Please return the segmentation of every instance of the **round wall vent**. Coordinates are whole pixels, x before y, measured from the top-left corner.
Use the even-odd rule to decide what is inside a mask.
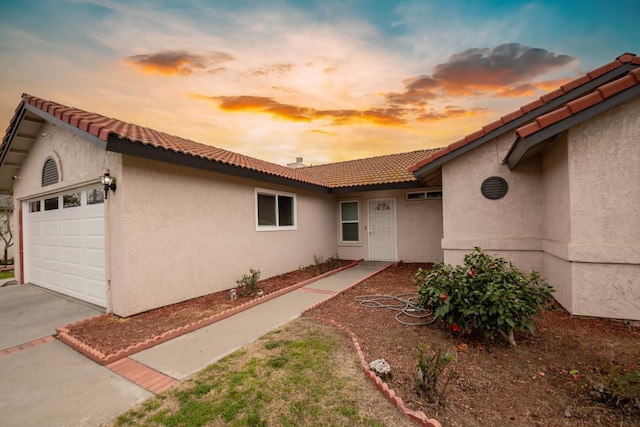
[[[508,190],[508,185],[506,181],[501,177],[493,176],[495,177],[490,177],[484,180],[481,187],[481,191],[484,197],[492,200],[496,200],[501,198],[505,196]]]

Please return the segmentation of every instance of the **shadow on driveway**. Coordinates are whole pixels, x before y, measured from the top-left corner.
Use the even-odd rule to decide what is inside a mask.
[[[0,350],[16,346],[37,339],[56,334],[55,328],[104,313],[104,309],[31,285],[11,285],[0,287]]]

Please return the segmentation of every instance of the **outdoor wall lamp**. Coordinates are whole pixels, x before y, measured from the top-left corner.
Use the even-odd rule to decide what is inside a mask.
[[[116,189],[115,178],[111,176],[107,171],[104,175],[100,176],[100,181],[101,183],[104,187],[105,195],[105,199],[107,199],[109,190],[114,191],[114,193]]]

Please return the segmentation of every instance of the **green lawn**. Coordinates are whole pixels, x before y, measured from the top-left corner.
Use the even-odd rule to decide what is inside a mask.
[[[303,319],[288,324],[203,370],[182,384],[152,398],[112,421],[112,426],[353,426],[408,426],[413,424],[385,401],[372,384],[367,381],[353,353],[345,352],[347,347],[341,336],[334,330]]]
[[[5,279],[12,278],[16,277],[14,275],[14,271],[3,271],[5,272],[0,272],[0,280]]]

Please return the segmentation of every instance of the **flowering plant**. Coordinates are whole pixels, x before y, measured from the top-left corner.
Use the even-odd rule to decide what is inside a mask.
[[[435,317],[449,323],[454,331],[468,333],[476,330],[492,340],[497,335],[503,336],[511,345],[515,346],[514,329],[534,333],[533,317],[540,317],[542,308],[553,300],[550,294],[554,291],[535,271],[527,276],[505,259],[488,255],[478,248],[465,256],[463,265],[455,267],[438,262],[429,270],[419,269],[414,278],[414,282],[418,287],[418,306],[433,309]]]

